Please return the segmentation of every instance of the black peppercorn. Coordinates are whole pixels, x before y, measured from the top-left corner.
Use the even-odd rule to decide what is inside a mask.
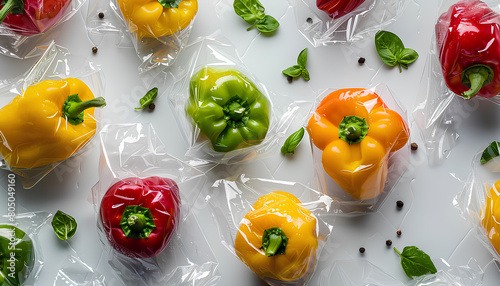
[[[404,202],[400,200],[399,199],[396,203],[396,204],[398,208],[402,208],[404,206]]]
[[[395,233],[399,236],[401,236],[402,232],[403,231],[399,230]]]
[[[154,103],[150,103],[152,104],[148,104],[150,105],[148,106],[150,110],[154,110],[155,108],[155,104]]]
[[[104,13],[103,12],[99,12],[98,15],[99,18],[102,19],[104,18]]]
[[[411,145],[411,150],[415,151],[416,149],[417,151],[418,147],[417,143],[411,143],[410,147]]]
[[[359,250],[360,253],[364,253],[365,252],[365,248],[364,247],[360,247]]]
[[[391,246],[392,245],[392,241],[390,240],[386,240],[386,244],[387,246]]]
[[[292,83],[293,81],[293,77],[289,76],[287,76],[287,79],[289,83]]]
[[[312,24],[313,22],[312,18],[308,17],[306,20],[307,23]]]
[[[97,53],[98,49],[97,47],[92,47],[92,51],[94,54]]]
[[[358,63],[360,64],[364,64],[366,60],[365,58],[361,57],[358,59]]]

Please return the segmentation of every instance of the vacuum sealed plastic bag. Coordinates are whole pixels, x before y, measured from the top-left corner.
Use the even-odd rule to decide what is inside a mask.
[[[22,1],[10,0],[1,2],[0,9],[1,14],[0,19],[0,54],[23,59],[29,57],[38,56],[43,53],[43,48],[39,47],[50,43],[56,35],[54,28],[72,17],[83,4],[85,0],[32,0]]]
[[[186,45],[191,31],[192,24],[198,11],[198,0],[169,0],[163,1],[151,0],[140,2],[136,2],[128,0],[116,0],[104,1],[90,0],[86,21],[90,39],[98,45],[106,33],[115,33],[122,39],[125,34],[129,34],[136,52],[142,63],[138,70],[142,72],[161,65],[169,66],[175,58],[182,47]]]
[[[332,225],[324,221],[321,216],[328,213],[331,208],[332,199],[298,183],[251,178],[240,176],[217,181],[213,184],[208,201],[218,224],[223,244],[256,274],[270,285],[305,285],[312,274],[323,247],[332,229]]]
[[[40,229],[48,220],[52,215],[42,212],[15,214],[9,211],[9,215],[1,217],[0,228],[0,253],[2,256],[2,267],[0,270],[0,282],[4,285],[36,285],[41,270],[43,265],[43,258],[40,244],[37,236]]]
[[[295,12],[297,26],[299,30],[313,46],[327,45],[339,42],[350,42],[368,37],[378,31],[395,20],[398,15],[402,13],[404,7],[407,1],[395,0],[289,0],[290,5],[292,6]]]
[[[52,43],[32,69],[15,82],[0,87],[0,152],[2,159],[1,166],[21,176],[24,188],[31,188],[49,172],[64,160],[84,151],[98,130],[98,111],[95,107],[105,107],[105,101],[102,97],[103,81],[99,68],[95,66],[84,58],[73,56],[67,50]]]
[[[189,145],[186,156],[211,162],[228,164],[242,162],[266,155],[278,153],[279,141],[284,135],[298,107],[293,101],[284,99],[280,96],[273,95],[244,67],[233,46],[212,38],[206,38],[186,47],[172,68],[156,75],[153,81],[162,83],[164,78],[173,78],[175,82],[170,97],[181,130]],[[274,101],[280,102],[282,106],[274,105]]]
[[[99,236],[104,246],[104,252],[108,254],[108,262],[120,276],[126,285],[152,285],[168,283],[174,285],[201,283],[212,285],[217,281],[216,270],[217,264],[209,247],[199,248],[194,251],[190,250],[201,238],[199,228],[185,226],[197,223],[192,221],[187,222],[191,209],[199,194],[205,181],[204,174],[165,152],[165,147],[159,139],[151,125],[134,124],[106,125],[100,134],[102,152],[101,156],[99,181],[92,190],[93,201],[96,211]]]
[[[371,89],[356,88],[352,89],[328,90],[318,97],[319,102],[306,127],[309,134],[316,174],[322,192],[329,195],[340,202],[339,213],[352,213],[374,211],[379,206],[405,170],[408,162],[409,149],[407,144],[409,137],[409,129],[404,117],[405,113],[396,103],[385,85],[379,85]]]
[[[422,133],[429,159],[433,163],[437,163],[448,156],[450,151],[454,146],[458,137],[457,126],[472,113],[477,112],[479,103],[477,101],[487,97],[493,103],[500,104],[497,96],[500,91],[500,72],[498,60],[500,56],[500,7],[497,1],[464,0],[458,1],[446,0],[442,2],[436,22],[435,31],[425,69],[414,115],[415,120]]]

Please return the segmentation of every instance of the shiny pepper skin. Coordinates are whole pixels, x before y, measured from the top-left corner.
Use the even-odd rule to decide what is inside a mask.
[[[138,39],[147,38],[157,38],[170,35],[187,27],[193,20],[198,10],[198,4],[197,0],[183,0],[179,2],[178,7],[168,8],[164,7],[158,0],[117,0],[121,11],[128,24],[130,32],[137,34]],[[166,0],[166,4],[174,5],[176,1]]]
[[[23,230],[11,225],[0,225],[0,286],[22,285],[27,280],[35,265],[35,250],[32,239]]]
[[[481,223],[485,230],[488,238],[498,253],[500,253],[500,179],[489,189],[485,204],[481,212]]]
[[[329,14],[329,16],[335,19],[339,18],[353,11],[363,3],[366,1],[364,0],[316,0],[316,4],[319,9],[324,11]]]
[[[106,105],[103,98],[95,98],[91,90],[83,81],[73,78],[68,78],[61,80],[46,80],[27,88],[23,94],[15,97],[12,102],[0,109],[0,152],[9,167],[17,169],[30,169],[61,161],[68,158],[88,143],[96,133],[96,121],[93,107]],[[76,94],[83,101],[89,103],[95,102],[99,104],[90,106],[79,114],[82,122],[76,125],[71,124],[63,109],[69,97]]]
[[[253,210],[247,213],[243,219],[235,240],[235,251],[238,256],[255,274],[264,279],[268,278],[283,281],[293,281],[301,278],[310,273],[315,264],[318,242],[315,216],[308,210],[301,206],[301,202],[294,196],[286,192],[276,191],[260,197],[253,206]],[[269,256],[262,247],[265,231],[271,228],[280,228],[287,238],[287,242],[282,253]]]
[[[469,99],[477,95],[483,97],[492,97],[500,94],[500,14],[494,11],[483,2],[478,0],[462,0],[452,5],[448,10],[440,16],[435,27],[437,45],[442,72],[447,85],[452,92],[465,98]]]
[[[389,155],[405,146],[409,137],[409,129],[403,118],[396,112],[388,108],[376,93],[367,89],[356,88],[352,89],[343,89],[332,92],[323,99],[308,123],[307,131],[314,146],[323,151],[322,156],[322,165],[325,172],[345,191],[357,200],[368,200],[377,197],[384,189],[388,168]],[[344,137],[351,137],[350,141],[342,137]]]

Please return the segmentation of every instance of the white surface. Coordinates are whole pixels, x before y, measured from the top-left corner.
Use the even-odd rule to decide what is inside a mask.
[[[471,159],[482,147],[499,138],[500,107],[483,100],[477,102],[472,112],[464,112],[463,122],[459,126],[460,139],[448,158],[440,166],[428,166],[424,148],[412,153],[409,168],[400,182],[386,199],[379,212],[360,217],[336,219],[333,232],[321,257],[317,271],[309,284],[317,285],[321,275],[326,275],[336,261],[357,259],[369,261],[391,276],[401,281],[408,281],[393,250],[385,246],[385,241],[390,238],[399,250],[408,245],[416,245],[435,259],[443,258],[453,266],[464,265],[473,257],[486,272],[484,285],[498,285],[499,274],[490,254],[480,243],[466,222],[451,203],[456,194],[461,191],[470,171]],[[261,0],[267,12],[277,18],[281,25],[276,34],[270,37],[262,36],[255,30],[247,32],[245,23],[233,13],[217,19],[215,8],[217,0],[200,0],[200,9],[194,25],[191,40],[208,35],[220,28],[224,34],[236,47],[247,67],[275,94],[284,94],[296,99],[313,100],[321,90],[331,87],[369,87],[378,83],[385,83],[409,112],[412,135],[410,140],[421,144],[421,138],[411,118],[434,27],[438,1],[415,0],[410,2],[402,17],[385,28],[401,37],[406,47],[414,48],[421,57],[400,74],[397,69],[384,67],[377,55],[371,38],[355,44],[355,48],[344,45],[313,48],[297,30],[293,11],[286,0]],[[41,210],[53,213],[60,209],[73,215],[79,224],[77,233],[67,244],[58,240],[48,225],[40,232],[45,264],[39,279],[39,285],[51,285],[64,260],[71,252],[69,246],[92,268],[99,264],[101,250],[96,231],[93,208],[87,200],[90,189],[98,180],[99,145],[95,143],[89,152],[79,158],[69,160],[57,168],[32,190],[24,190],[17,184],[16,200],[18,207],[33,211]],[[138,76],[137,67],[140,63],[133,49],[117,48],[112,37],[101,43],[97,55],[91,52],[92,44],[88,38],[84,25],[84,16],[79,13],[59,29],[57,44],[68,48],[72,53],[85,56],[102,67],[105,75],[105,94],[108,104],[103,113],[103,123],[151,122],[173,156],[183,158],[186,148],[174,119],[171,114],[166,95],[158,97],[155,112],[129,112],[149,87],[143,86]],[[310,184],[314,181],[309,141],[307,135],[293,156],[284,157],[279,154],[260,163],[222,168],[207,175],[211,180],[241,173],[258,176],[272,176],[276,179],[294,181]],[[195,213],[218,260],[221,277],[219,285],[260,285],[264,283],[249,270],[221,244],[217,229],[208,209],[200,203]],[[308,82],[299,79],[290,84],[280,71],[294,63],[298,54],[305,47],[309,48],[307,65],[312,79]],[[0,57],[0,79],[12,78],[24,73],[36,59],[21,60]],[[3,170],[0,174],[0,189],[6,189],[7,172]],[[396,210],[396,200],[403,200],[406,204],[401,211]],[[344,285],[345,282],[332,278],[330,285]],[[366,58],[365,65],[357,65],[357,59],[361,56]],[[0,192],[0,201],[6,201],[7,192]],[[363,245],[367,252],[361,256],[357,250]],[[0,211],[5,214],[6,204],[0,204]],[[395,235],[398,229],[402,230],[401,238]],[[108,280],[112,280],[112,276],[104,272]]]

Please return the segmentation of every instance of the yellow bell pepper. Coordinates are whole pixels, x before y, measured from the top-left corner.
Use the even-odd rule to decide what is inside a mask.
[[[286,192],[276,191],[260,197],[253,206],[253,210],[247,213],[243,219],[235,240],[235,251],[239,258],[255,273],[263,279],[268,278],[283,281],[293,281],[301,278],[314,268],[318,243],[316,228],[316,217],[309,211],[298,204],[302,203],[294,196]]]
[[[494,186],[489,190],[484,207],[482,208],[481,215],[481,222],[486,232],[488,238],[498,253],[500,253],[500,192],[500,180],[495,182]]]
[[[366,200],[375,198],[383,191],[387,175],[389,157],[390,153],[399,150],[407,143],[409,136],[409,130],[407,124],[398,113],[388,108],[377,94],[370,90],[357,88],[355,89],[343,89],[332,92],[321,101],[314,114],[309,120],[307,129],[314,145],[322,151],[322,164],[325,171],[340,187],[354,198],[360,200]]]
[[[119,7],[128,25],[130,32],[137,34],[138,38],[157,38],[173,34],[187,27],[195,17],[198,9],[198,0],[118,0]]]
[[[9,166],[16,169],[31,169],[63,160],[69,157],[89,142],[96,132],[96,121],[93,115],[93,107],[102,107],[106,104],[102,97],[95,98],[92,92],[86,84],[79,79],[68,78],[61,80],[47,80],[28,87],[24,93],[15,97],[12,102],[0,109],[0,152]]]

